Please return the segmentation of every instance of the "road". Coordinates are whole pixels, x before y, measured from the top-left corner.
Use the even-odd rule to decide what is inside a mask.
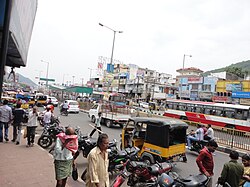
[[[71,113],[67,116],[60,116],[60,120],[63,126],[69,126],[69,125],[74,127],[79,126],[84,134],[89,134],[93,128],[88,124],[92,124],[89,119],[86,113],[81,112],[78,114],[71,114]],[[174,169],[177,173],[184,177],[187,176],[194,174],[198,174],[199,173],[195,160],[197,156],[197,153],[187,151],[187,159],[188,159],[187,163],[183,163],[179,162],[177,163],[175,168]],[[215,164],[214,173],[215,173],[213,181],[213,186],[215,186],[215,182],[217,181],[218,176],[219,176],[223,166],[223,164],[229,160],[229,158],[227,154],[220,152],[216,152],[214,158]],[[102,126],[102,130],[109,135],[110,140],[116,138],[119,142],[120,138],[121,129],[120,127],[116,127],[108,128],[106,126]],[[77,161],[78,172],[80,176],[82,172],[86,167],[86,158],[84,158],[80,155],[77,160]],[[69,179],[69,184],[74,187],[83,186],[83,184],[81,180],[77,181],[73,181],[72,179]],[[97,132],[92,136],[98,138],[98,134]],[[55,112],[56,116],[58,113],[58,109],[56,109]]]

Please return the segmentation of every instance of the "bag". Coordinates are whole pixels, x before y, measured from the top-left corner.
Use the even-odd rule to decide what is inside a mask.
[[[75,180],[75,182],[78,178],[78,173],[77,168],[75,164],[73,164],[72,175],[73,180]]]
[[[27,127],[24,128],[23,138],[25,139],[27,136]]]

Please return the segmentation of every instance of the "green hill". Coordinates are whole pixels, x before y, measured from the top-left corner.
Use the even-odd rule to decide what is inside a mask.
[[[221,68],[213,70],[208,71],[203,73],[204,76],[209,75],[211,73],[217,73],[226,71],[229,68],[238,68],[243,69],[241,70],[249,73],[250,71],[250,60],[246,61],[244,61],[233,64],[230,65],[223,68]]]

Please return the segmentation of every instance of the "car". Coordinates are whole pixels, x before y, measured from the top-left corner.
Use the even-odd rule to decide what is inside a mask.
[[[57,98],[50,96],[46,97],[48,98],[47,101],[47,103],[49,99],[51,99],[51,103],[55,106],[53,107],[57,107],[58,106],[58,102]]]
[[[64,103],[66,101],[68,104],[68,112],[79,113],[80,109],[79,108],[79,103],[77,101],[73,100],[65,100]]]
[[[149,109],[149,104],[146,102],[142,102],[138,104],[140,105],[139,106],[146,109]]]

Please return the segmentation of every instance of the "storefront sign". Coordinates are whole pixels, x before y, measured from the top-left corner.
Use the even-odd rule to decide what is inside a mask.
[[[242,84],[226,84],[226,90],[229,91],[242,91]]]
[[[240,104],[242,105],[246,105],[250,106],[250,99],[240,99]]]
[[[250,92],[232,92],[232,98],[250,98]]]
[[[195,83],[203,83],[203,78],[201,77],[189,77],[188,79],[188,83],[194,84]]]
[[[232,101],[232,99],[228,97],[222,96],[213,96],[212,99],[213,102],[222,102],[231,103]]]

